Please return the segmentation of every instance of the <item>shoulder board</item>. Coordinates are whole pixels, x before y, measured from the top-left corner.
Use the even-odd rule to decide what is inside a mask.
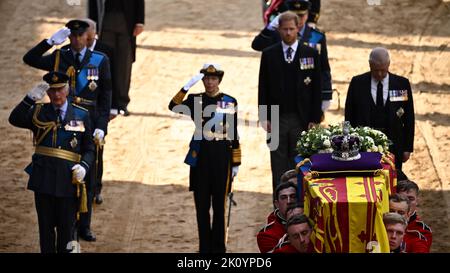
[[[406,230],[406,232],[413,234],[419,238],[419,239],[427,241],[427,238],[418,230]]]
[[[275,221],[271,221],[273,222],[267,223],[262,229],[261,227],[260,232],[264,232],[268,229],[274,225]]]
[[[416,219],[416,223],[422,227],[422,229],[426,230],[430,232],[432,232],[431,228],[422,221],[417,221]]]
[[[77,108],[85,111],[88,112],[89,110],[76,104],[72,103],[71,104],[71,105]]]

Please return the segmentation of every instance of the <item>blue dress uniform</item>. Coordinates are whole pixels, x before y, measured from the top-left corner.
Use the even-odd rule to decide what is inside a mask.
[[[226,252],[225,239],[225,208],[226,198],[231,188],[231,168],[241,164],[241,153],[237,130],[237,103],[236,99],[224,93],[220,93],[214,97],[210,97],[205,93],[191,94],[183,101],[187,91],[181,89],[169,104],[170,111],[188,113],[177,106],[183,105],[188,108],[192,119],[197,127],[190,144],[190,148],[186,158],[185,163],[191,166],[189,190],[194,192],[200,245],[200,253],[222,253]],[[211,65],[208,69],[199,71],[207,75],[217,75],[221,79],[224,71],[214,69]],[[214,110],[210,117],[203,116],[203,112],[207,106],[215,106]],[[213,222],[211,227],[209,210],[211,206],[211,199],[213,210]],[[201,113],[193,113],[195,109],[201,110]],[[196,120],[196,114],[200,116],[202,120]]]
[[[331,69],[329,64],[326,37],[325,33],[322,32],[305,24],[299,33],[300,43],[310,47],[316,49],[319,54],[322,80],[322,100],[332,100],[332,86]],[[269,29],[266,26],[254,39],[251,46],[254,50],[261,51],[281,41],[281,38],[278,31]],[[294,12],[303,12],[309,9],[310,3],[306,1],[301,1],[295,0],[287,3],[290,10]],[[305,3],[307,3],[305,7]]]
[[[75,58],[75,53],[70,49],[62,49],[53,51],[50,55],[44,55],[52,46],[48,44],[46,40],[43,41],[26,53],[23,58],[24,62],[29,65],[36,68],[49,71],[53,70],[63,72],[70,76],[70,90],[69,99],[74,103],[89,110],[92,128],[97,128],[103,130],[106,136],[111,106],[112,87],[109,58],[104,54],[97,51],[91,51],[85,48],[84,57],[78,64]],[[88,213],[82,215],[80,226],[82,237],[87,238],[91,241],[95,240],[95,236],[91,236],[90,227],[92,208],[92,202],[94,197],[94,193],[96,172],[102,163],[100,162],[90,170],[92,171],[87,175],[88,199]],[[79,20],[71,20],[66,25],[71,31],[71,33],[84,33],[89,26],[86,22]],[[88,233],[88,236],[83,236],[83,233]]]
[[[27,188],[35,192],[35,203],[38,217],[41,253],[66,252],[67,243],[71,241],[78,207],[77,196],[77,186],[72,183],[72,167],[78,163],[88,170],[94,160],[94,147],[88,111],[68,102],[65,120],[59,121],[53,105],[49,103],[37,104],[27,96],[15,107],[8,120],[14,126],[29,129],[33,132],[36,149],[32,157],[32,163],[25,169],[30,176]]]

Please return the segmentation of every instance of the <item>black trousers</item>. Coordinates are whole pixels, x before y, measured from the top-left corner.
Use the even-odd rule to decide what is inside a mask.
[[[62,253],[67,252],[66,248],[68,243],[73,240],[73,230],[75,226],[77,206],[77,198],[65,198],[57,197],[45,194],[35,193],[35,203],[38,219],[39,229],[40,247],[41,253]]]
[[[112,103],[112,108],[118,107],[120,109],[125,109],[130,101],[129,92],[133,59],[131,38],[128,33],[126,20],[122,13],[106,13],[103,22],[103,29],[100,38],[101,41],[110,47],[114,49],[114,67],[111,67],[111,72],[113,84]]]
[[[103,148],[98,150],[98,162],[97,171],[94,175],[96,179],[96,183],[94,187],[94,196],[100,194],[103,186],[102,182],[103,170],[103,159],[104,145]]]
[[[197,166],[191,168],[191,179],[193,178],[197,181],[190,181],[195,184],[193,186],[199,237],[199,249],[200,253],[226,253],[225,238],[225,214],[227,187],[231,186],[229,181],[230,173],[230,149],[227,141],[202,141]],[[212,224],[211,224],[210,209],[212,204],[213,211]]]
[[[296,144],[300,135],[302,131],[306,129],[300,120],[297,114],[290,114],[286,115],[280,115],[279,126],[279,144],[278,148],[270,153],[272,176],[273,196],[273,200],[275,200],[275,191],[280,182],[280,177],[287,171],[295,168],[295,156],[297,155],[296,148]]]

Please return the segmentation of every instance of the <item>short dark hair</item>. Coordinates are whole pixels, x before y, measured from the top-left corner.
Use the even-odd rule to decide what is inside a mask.
[[[279,194],[280,191],[288,188],[293,187],[297,192],[297,185],[296,187],[295,183],[291,182],[283,182],[279,184],[276,188],[275,194],[276,192],[275,200],[278,200]]]
[[[295,214],[297,215],[293,215],[287,222],[286,225],[286,229],[290,226],[292,225],[306,223],[308,224],[309,228],[312,228],[312,225],[307,216],[303,214]]]
[[[289,170],[284,173],[283,174],[280,178],[280,180],[283,184],[283,182],[288,182],[290,179],[295,178],[296,178],[298,173],[297,172],[295,169],[291,169],[293,170]]]
[[[415,194],[419,194],[419,188],[417,184],[413,181],[406,179],[408,180],[404,180],[398,181],[397,186],[397,192],[408,192],[409,190],[413,190],[417,193]]]
[[[408,209],[408,213],[410,210],[410,200],[405,196],[401,195],[397,193],[393,194],[394,195],[389,196],[389,201],[392,201],[396,203],[405,202],[407,203]]]

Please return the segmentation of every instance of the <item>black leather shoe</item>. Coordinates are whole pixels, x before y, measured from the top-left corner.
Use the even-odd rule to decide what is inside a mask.
[[[98,204],[102,204],[103,203],[103,199],[101,195],[102,194],[97,194],[99,195],[96,195],[95,199],[95,203]]]
[[[123,107],[120,111],[120,115],[121,114],[124,116],[130,116],[130,113],[126,107],[124,109]]]
[[[96,241],[96,237],[93,232],[89,229],[87,229],[79,232],[81,233],[79,234],[80,238],[86,241],[91,242]]]

